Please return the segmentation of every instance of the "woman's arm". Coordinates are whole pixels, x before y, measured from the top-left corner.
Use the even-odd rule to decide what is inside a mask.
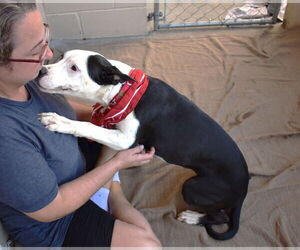
[[[143,146],[139,146],[132,149],[122,151],[118,153],[110,160],[101,165],[97,164],[94,169],[78,178],[71,181],[60,186],[57,194],[53,201],[43,208],[37,211],[30,213],[24,213],[28,216],[36,220],[43,222],[50,222],[63,217],[77,209],[87,202],[89,198],[107,182],[112,178],[115,173],[121,169],[127,168],[129,167],[142,165],[149,162],[153,157],[155,151],[153,147],[148,153],[143,153]]]

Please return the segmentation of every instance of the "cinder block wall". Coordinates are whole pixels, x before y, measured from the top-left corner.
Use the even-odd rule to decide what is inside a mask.
[[[147,33],[147,8],[146,3],[136,2],[138,3],[120,3],[113,1],[109,1],[102,3],[48,3],[46,2],[38,4],[44,16],[45,20],[51,27],[51,36],[55,39],[79,39],[92,38],[115,37],[126,36],[143,35]]]

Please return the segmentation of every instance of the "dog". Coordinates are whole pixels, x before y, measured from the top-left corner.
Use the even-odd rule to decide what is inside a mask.
[[[185,181],[182,188],[183,200],[198,212],[188,210],[180,214],[178,219],[186,223],[202,225],[211,237],[218,240],[226,240],[231,238],[238,232],[241,209],[248,190],[249,176],[246,162],[236,143],[215,121],[188,99],[162,80],[149,76],[144,76],[147,80],[147,88],[132,111],[130,111],[124,119],[114,124],[113,130],[98,126],[88,122],[73,121],[54,113],[42,113],[40,120],[49,130],[57,132],[71,134],[78,137],[84,137],[117,150],[122,150],[141,144],[147,149],[154,145],[157,155],[169,163],[192,169],[197,175]],[[118,61],[106,59],[103,55],[90,51],[72,50],[66,52],[60,61],[43,67],[36,81],[40,89],[45,92],[65,95],[88,105],[99,103],[101,108],[108,106],[113,98],[119,93],[124,83],[133,83],[137,81],[129,76],[133,68],[128,65]],[[212,227],[219,224],[227,224],[227,230],[223,232],[218,232]]]

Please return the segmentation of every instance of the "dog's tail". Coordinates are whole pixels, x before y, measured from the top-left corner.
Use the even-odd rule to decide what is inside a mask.
[[[240,201],[235,207],[231,209],[229,217],[230,221],[228,223],[229,228],[228,229],[226,232],[222,232],[222,233],[214,231],[215,230],[211,227],[214,225],[209,224],[205,225],[206,230],[209,235],[213,238],[217,240],[227,240],[235,236],[235,235],[238,231],[239,227],[239,224],[241,209],[243,201]]]

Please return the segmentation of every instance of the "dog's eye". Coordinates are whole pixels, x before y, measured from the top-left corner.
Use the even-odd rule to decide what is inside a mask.
[[[71,68],[71,70],[76,72],[77,70],[78,72],[78,67],[76,65],[72,65]]]

